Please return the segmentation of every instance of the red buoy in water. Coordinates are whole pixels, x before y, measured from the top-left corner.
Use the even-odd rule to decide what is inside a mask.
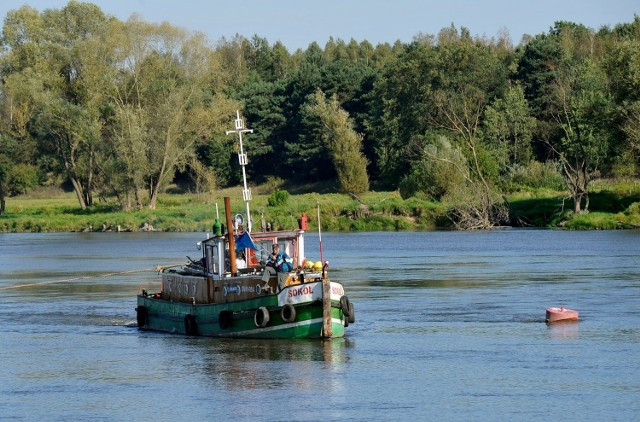
[[[550,323],[561,321],[578,321],[578,311],[562,307],[551,307],[546,309],[546,313],[545,322]]]

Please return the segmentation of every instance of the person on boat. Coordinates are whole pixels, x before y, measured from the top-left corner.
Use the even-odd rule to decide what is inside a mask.
[[[281,290],[283,288],[289,273],[293,267],[291,258],[283,251],[280,251],[280,248],[278,244],[274,244],[272,250],[273,252],[270,256],[263,271],[262,280],[266,285],[269,281],[270,277],[277,274],[278,278],[278,289]]]
[[[238,270],[241,269],[246,269],[247,265],[244,254],[244,251],[238,251],[236,254],[236,267]]]

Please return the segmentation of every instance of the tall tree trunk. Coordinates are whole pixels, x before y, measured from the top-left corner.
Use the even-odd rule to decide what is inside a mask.
[[[0,187],[0,215],[3,215],[5,212],[5,192],[1,185]]]
[[[67,176],[71,182],[79,202],[79,204],[84,211],[87,207],[87,203],[85,197],[85,193],[81,182],[77,175],[77,168],[75,164],[74,154],[75,154],[76,145],[69,141],[67,144],[70,150],[67,154],[66,149],[61,139],[57,139],[57,144],[58,150],[63,160],[64,166]],[[69,135],[64,135],[67,140]]]
[[[582,195],[577,193],[573,195],[574,208],[573,210],[575,214],[579,214],[581,213],[581,209]]]
[[[157,198],[160,186],[163,182],[163,180],[166,176],[167,164],[168,158],[167,160],[168,149],[167,145],[169,144],[168,139],[165,143],[165,148],[163,161],[159,172],[156,181],[151,180],[149,186],[149,193],[150,195],[148,208],[155,209],[156,207]]]
[[[152,209],[156,209],[157,195],[158,195],[159,183],[156,183],[151,186],[149,202],[148,208]]]
[[[84,191],[82,187],[82,185],[75,177],[70,174],[68,174],[68,176],[72,184],[74,191],[75,192],[79,202],[79,204],[84,211],[87,208],[87,204],[85,198]]]
[[[137,184],[134,187],[134,195],[137,209],[140,210],[144,207],[143,206],[142,200],[140,196],[140,189]]]
[[[89,159],[89,164],[87,172],[87,182],[85,188],[85,197],[86,205],[90,207],[93,205],[92,187],[93,183],[93,165],[94,167],[93,153],[91,153]]]

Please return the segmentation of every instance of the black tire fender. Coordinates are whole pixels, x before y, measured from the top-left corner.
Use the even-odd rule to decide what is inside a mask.
[[[349,317],[350,315],[350,302],[347,296],[343,295],[340,299],[340,307],[345,317]]]
[[[263,328],[268,324],[270,317],[269,318],[269,313],[266,307],[261,307],[257,309],[256,310],[254,316],[254,322],[256,326],[256,327]]]
[[[294,322],[296,318],[296,310],[294,306],[290,304],[286,304],[282,307],[280,315],[283,321],[289,323]]]
[[[233,318],[232,313],[231,311],[221,311],[218,317],[219,325],[222,330],[227,329],[231,327]]]
[[[184,318],[184,323],[185,333],[188,335],[196,335],[197,333],[197,326],[195,316],[191,314],[187,314]]]
[[[148,324],[148,311],[147,307],[143,306],[138,306],[136,309],[136,314],[138,326],[140,329]]]
[[[355,323],[355,308],[353,303],[351,301],[349,304],[349,314],[348,319],[349,323]]]

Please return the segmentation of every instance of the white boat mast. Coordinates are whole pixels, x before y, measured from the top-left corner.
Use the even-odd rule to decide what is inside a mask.
[[[250,213],[249,202],[251,199],[251,190],[247,186],[245,166],[247,165],[247,156],[243,150],[243,146],[242,133],[253,133],[253,129],[246,129],[244,126],[244,120],[240,116],[239,111],[237,111],[237,117],[235,120],[235,130],[226,131],[227,135],[234,133],[238,133],[240,148],[238,155],[239,157],[239,162],[242,168],[243,182],[244,189],[243,190],[243,198],[246,204],[247,222],[247,228],[248,232],[251,232],[252,228]]]

